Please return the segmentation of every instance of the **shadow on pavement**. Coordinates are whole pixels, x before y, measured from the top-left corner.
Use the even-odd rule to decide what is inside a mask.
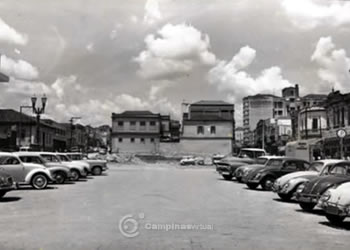
[[[331,222],[325,221],[323,222],[319,222],[319,224],[332,228],[342,230],[350,231],[350,222],[348,221],[344,222],[339,225],[335,225],[330,223]]]
[[[58,187],[53,186],[49,186],[44,189],[39,190],[34,188],[30,186],[26,186],[28,187],[20,187],[16,190],[20,191],[25,190],[40,191],[51,190],[58,189]]]
[[[89,180],[85,178],[84,179],[80,179],[74,182],[77,182],[75,183],[80,182],[87,182]]]
[[[286,201],[279,198],[274,198],[273,200],[278,202],[285,203],[295,204],[299,204],[296,200],[292,200]]]
[[[18,201],[22,199],[21,197],[14,197],[8,196],[10,197],[4,197],[0,199],[0,203],[5,203]]]
[[[242,188],[249,191],[264,192],[271,192],[271,191],[260,189],[262,188],[251,189],[247,187]]]
[[[315,209],[311,211],[306,211],[302,209],[297,209],[294,211],[307,214],[311,214],[315,215],[322,216],[324,217],[325,215],[324,211],[319,209]]]

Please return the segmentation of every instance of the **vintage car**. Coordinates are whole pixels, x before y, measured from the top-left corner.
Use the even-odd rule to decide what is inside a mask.
[[[0,170],[0,199],[5,196],[6,193],[12,190],[16,189],[16,185],[11,176],[5,172]],[[1,169],[1,165],[0,167]]]
[[[67,160],[64,156],[60,157],[57,156],[56,153],[46,152],[39,152],[40,156],[41,156],[48,161],[48,164],[56,165],[57,164],[61,164],[69,168],[70,170],[71,180],[76,181],[80,179],[81,178],[85,178],[87,175],[87,171],[84,167],[79,164],[76,164],[70,161],[69,161],[69,157]],[[61,161],[61,159],[66,160],[69,162],[64,161]]]
[[[231,156],[227,156],[220,160],[215,162],[216,170],[219,174],[223,176],[223,178],[227,180],[231,180],[234,176],[236,169],[241,166],[255,163],[258,157],[266,155],[266,153],[263,149],[251,148],[243,148],[240,152],[238,156],[238,157]]]
[[[204,159],[201,157],[187,156],[183,156],[181,160],[180,161],[180,165],[204,165]]]
[[[346,217],[350,217],[350,182],[346,182],[338,186],[333,187],[328,189],[320,198],[318,205],[320,207],[324,210],[327,219],[333,224],[337,225],[343,222]]]
[[[329,170],[327,174],[313,179],[307,182],[302,184],[297,188],[296,195],[296,200],[298,201],[301,208],[306,211],[311,211],[317,204],[321,195],[325,192],[330,188],[341,184],[350,181],[350,161],[342,161],[333,165]]]
[[[49,181],[54,181],[53,176],[52,178],[50,171],[46,167],[38,165],[32,166],[24,165],[18,157],[11,153],[0,153],[0,169],[6,172],[11,175],[14,181],[19,185],[32,185],[33,188],[38,189],[43,189],[47,187]]]
[[[277,193],[281,199],[285,201],[289,201],[294,195],[299,185],[319,176],[327,174],[330,167],[342,160],[336,160],[328,159],[326,160],[319,160],[311,163],[309,169],[306,171],[300,171],[285,175],[281,177],[276,180],[273,186],[273,191]]]
[[[244,165],[240,167],[237,168],[234,175],[237,181],[241,183],[243,183],[243,178],[249,174],[249,172],[254,170],[258,168],[263,168],[267,163],[269,159],[272,159],[277,157],[275,156],[260,156],[262,157],[258,157],[255,163],[250,165]]]
[[[107,166],[107,161],[105,160],[94,159],[90,159],[86,157],[81,153],[66,153],[66,155],[68,155],[73,162],[87,162],[89,165],[89,173],[91,173],[94,175],[100,175],[109,168]]]
[[[44,158],[40,155],[40,152],[18,152],[14,154],[19,157],[21,161],[25,164],[27,163],[38,164],[42,165],[49,169],[50,172],[55,181],[55,183],[59,184],[63,184],[65,181],[69,180],[72,176],[69,168],[59,163],[51,163]]]
[[[284,175],[299,171],[304,171],[309,169],[309,162],[299,159],[282,157],[280,158],[275,158],[270,160],[264,168],[253,171],[249,174],[249,177],[246,183],[248,187],[252,189],[256,189],[260,184],[263,190],[272,190],[273,185],[276,179],[277,179]]]

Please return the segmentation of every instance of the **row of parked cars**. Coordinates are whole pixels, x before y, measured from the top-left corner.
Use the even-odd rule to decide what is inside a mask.
[[[24,185],[30,185],[35,189],[45,189],[50,183],[62,184],[69,181],[77,181],[82,178],[86,178],[88,174],[96,175],[100,175],[109,168],[107,166],[107,161],[102,160],[88,159],[81,153],[63,153],[41,152],[13,152],[15,153],[0,152],[0,199],[8,192],[18,188]]]
[[[273,191],[284,201],[288,201],[292,199],[297,201],[302,209],[306,211],[311,211],[316,207],[321,208],[329,222],[335,225],[341,225],[346,218],[350,216],[350,161],[334,159],[319,160],[311,163],[304,160],[293,158],[277,156],[261,156],[256,159],[248,158],[226,157],[215,163],[217,172],[223,176],[227,180],[232,179],[245,184],[248,188],[253,189],[260,188],[267,191]]]

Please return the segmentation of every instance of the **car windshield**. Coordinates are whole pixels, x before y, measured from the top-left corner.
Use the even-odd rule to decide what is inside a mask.
[[[265,154],[263,151],[255,150],[241,150],[239,156],[239,157],[244,158],[256,158],[262,156],[266,155]]]
[[[34,156],[20,156],[21,161],[24,162],[29,163],[44,164],[48,162],[48,161],[43,158],[44,157]]]
[[[43,158],[48,162],[60,162],[60,159],[54,155],[51,155],[41,154],[42,159]]]
[[[82,155],[78,154],[69,154],[69,157],[73,160],[82,160],[83,159]]]
[[[281,159],[271,159],[267,162],[266,167],[278,167],[282,165],[283,160]]]
[[[325,163],[319,162],[314,162],[310,164],[309,170],[311,170],[321,172],[323,168],[324,164]]]
[[[65,155],[57,155],[61,161],[66,162],[70,162],[71,161],[69,157]]]

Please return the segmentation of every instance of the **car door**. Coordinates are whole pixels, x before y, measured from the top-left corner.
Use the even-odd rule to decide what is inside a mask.
[[[12,176],[15,182],[24,182],[25,178],[25,168],[23,164],[18,160],[18,158],[12,156],[8,156],[5,160],[0,163],[0,168]]]
[[[293,160],[286,160],[283,164],[281,171],[279,173],[280,176],[294,172],[299,171],[298,164],[298,162]]]

